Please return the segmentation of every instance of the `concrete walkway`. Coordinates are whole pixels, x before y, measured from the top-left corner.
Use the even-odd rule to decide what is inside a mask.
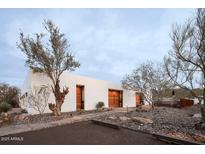
[[[122,110],[112,110],[114,111],[109,111],[103,112],[93,113],[81,115],[79,115],[71,117],[56,121],[45,123],[26,124],[16,125],[5,126],[0,128],[0,136],[3,136],[13,134],[24,132],[33,131],[47,128],[59,126],[68,124],[78,122],[91,120],[91,119],[96,117],[99,116],[107,115],[112,114],[118,112],[122,112]]]

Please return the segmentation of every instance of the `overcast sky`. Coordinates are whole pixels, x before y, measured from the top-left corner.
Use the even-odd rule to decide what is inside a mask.
[[[183,23],[188,17],[193,16],[194,9],[0,9],[0,63],[0,82],[5,82],[13,85],[22,86],[29,68],[25,67],[25,57],[16,46],[20,29],[27,34],[32,34],[36,32],[44,32],[42,25],[43,19],[51,19],[60,27],[61,32],[65,33],[71,45],[71,49],[75,53],[76,57],[81,63],[81,67],[74,72],[76,74],[88,76],[95,78],[116,82],[120,82],[124,74],[128,73],[139,64],[148,60],[158,61],[162,61],[163,57],[171,48],[171,44],[169,34],[174,23]]]

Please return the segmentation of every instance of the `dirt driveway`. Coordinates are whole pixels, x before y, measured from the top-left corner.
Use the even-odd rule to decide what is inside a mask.
[[[10,135],[1,137],[0,144],[14,144],[43,145],[48,144],[52,145],[57,144],[57,145],[61,144],[74,145],[125,145],[151,144],[166,144],[165,142],[159,141],[155,139],[150,135],[137,132],[126,129],[121,128],[118,130],[115,129],[97,125],[89,121],[85,121],[87,122],[79,122],[72,124],[45,129],[40,130],[31,132],[27,132],[23,133],[15,134]]]

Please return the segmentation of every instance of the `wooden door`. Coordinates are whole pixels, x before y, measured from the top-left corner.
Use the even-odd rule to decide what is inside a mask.
[[[109,107],[113,107],[113,108],[117,107],[121,107],[122,105],[122,92],[121,91],[113,90],[109,90],[109,97],[108,95],[109,99]]]
[[[136,107],[140,106],[141,102],[141,99],[140,94],[136,94]]]
[[[76,104],[77,110],[83,109],[82,108],[82,87],[80,86],[76,86]]]

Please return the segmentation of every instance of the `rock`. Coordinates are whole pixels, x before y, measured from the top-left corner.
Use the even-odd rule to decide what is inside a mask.
[[[3,112],[1,115],[1,118],[3,122],[8,122],[12,120],[10,115],[7,113]]]
[[[125,116],[122,116],[118,118],[122,121],[126,121],[131,119],[130,118]]]
[[[5,113],[6,112],[2,112],[1,114],[1,118],[3,121],[4,122],[10,122],[14,120],[16,120],[17,117],[15,116],[22,114],[22,109],[20,108],[12,108],[11,110]]]
[[[14,118],[14,121],[20,121],[27,120],[29,118],[29,114],[25,113],[22,114],[18,115],[17,114]]]
[[[140,111],[145,112],[147,112],[151,110],[152,108],[152,106],[150,105],[143,105],[139,107]]]
[[[3,118],[8,116],[8,113],[6,112],[2,112],[1,115],[2,119]]]
[[[6,112],[2,112],[1,115],[1,117],[3,117],[5,113]]]
[[[200,122],[200,123],[195,124],[195,128],[198,130],[205,130],[205,123]]]
[[[97,108],[98,113],[99,112],[103,111],[103,108]]]
[[[3,120],[0,120],[0,128],[3,124]]]
[[[107,107],[102,107],[103,111],[109,111],[109,108]]]
[[[132,121],[137,122],[143,124],[151,124],[154,122],[150,119],[139,117],[132,117]]]
[[[184,140],[188,140],[189,141],[193,140],[191,136],[189,134],[180,132],[169,132],[167,133],[166,134],[166,135],[172,137]]]
[[[14,115],[21,114],[23,109],[19,108],[12,108],[11,110],[6,113],[13,115],[14,113]]]
[[[201,114],[199,113],[194,114],[192,117],[197,118],[201,118]]]
[[[19,120],[19,115],[14,116],[14,119],[12,120],[17,121]]]
[[[18,116],[18,120],[23,121],[23,120],[27,120],[29,118],[29,114],[24,113]]]
[[[107,118],[113,120],[117,119],[117,117],[115,116],[111,116]]]
[[[193,139],[199,142],[201,142],[205,143],[205,136],[203,135],[193,135],[193,137],[192,135]]]

